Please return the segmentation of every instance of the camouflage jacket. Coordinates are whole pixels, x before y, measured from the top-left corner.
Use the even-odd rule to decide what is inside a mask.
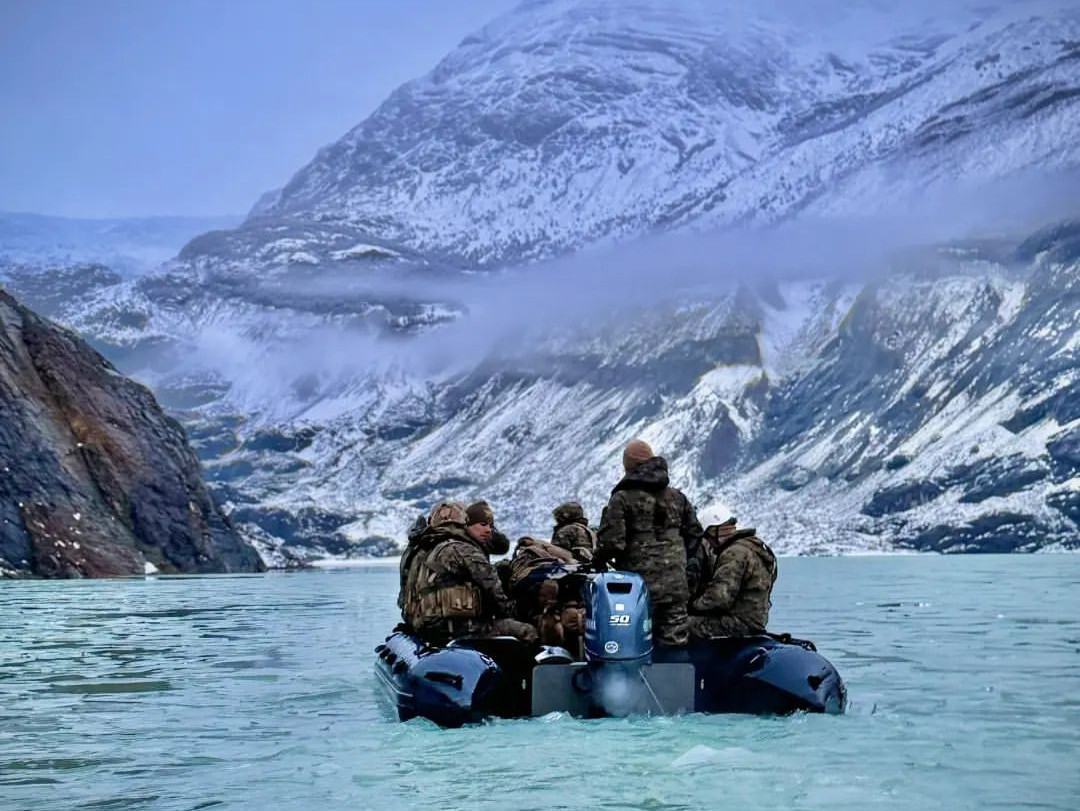
[[[411,560],[406,576],[403,600],[403,611],[406,622],[415,628],[426,627],[448,618],[496,619],[511,616],[513,607],[503,589],[498,577],[485,552],[463,529],[442,527],[425,534]],[[463,593],[467,593],[465,603],[461,602]],[[452,611],[448,601],[455,601]]]
[[[695,554],[703,531],[693,507],[683,493],[670,487],[666,461],[661,457],[654,457],[634,467],[614,489],[602,516],[595,559],[599,563],[613,563],[617,567],[642,574],[654,593],[658,586],[664,593],[652,595],[670,602],[688,597],[686,574],[687,557]]]
[[[755,535],[755,529],[737,530],[733,521],[721,526],[718,538],[705,537],[700,546],[697,561],[701,579],[695,583],[692,575],[690,614],[732,617],[742,633],[756,633],[766,630],[771,604],[771,593],[778,574],[777,560],[771,549]]]
[[[397,602],[399,609],[404,611],[406,592],[406,586],[409,570],[416,554],[424,545],[424,538],[434,532],[428,529],[427,516],[421,513],[408,530],[407,543],[399,562],[399,591]]]
[[[596,545],[596,533],[583,521],[572,521],[557,525],[553,530],[552,537],[552,543],[556,546],[573,553],[575,558],[581,562],[590,562],[594,556]]]

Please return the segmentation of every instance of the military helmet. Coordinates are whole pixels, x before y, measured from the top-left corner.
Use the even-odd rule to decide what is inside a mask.
[[[463,504],[456,502],[441,502],[432,509],[428,519],[428,527],[433,528],[445,525],[457,525],[463,527],[467,524],[466,510]]]
[[[699,520],[703,528],[707,529],[712,526],[720,526],[731,520],[732,514],[730,509],[721,503],[716,502],[704,509],[699,514]]]
[[[582,506],[576,502],[568,502],[558,506],[553,510],[552,514],[556,523],[561,524],[572,522],[585,520],[585,515]]]

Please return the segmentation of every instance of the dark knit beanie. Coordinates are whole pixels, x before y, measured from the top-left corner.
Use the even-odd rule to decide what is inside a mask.
[[[472,504],[466,509],[466,513],[468,520],[468,525],[483,523],[490,525],[494,525],[494,516],[493,511],[490,506],[486,501],[481,500]]]

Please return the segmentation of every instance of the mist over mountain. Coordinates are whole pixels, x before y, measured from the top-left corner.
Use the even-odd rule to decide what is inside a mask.
[[[56,217],[25,213],[0,212],[0,273],[16,270],[31,271],[46,267],[53,268],[96,263],[107,265],[114,271],[129,274],[147,271],[174,257],[181,247],[193,237],[209,230],[232,227],[240,221],[240,217],[165,217],[90,219]]]
[[[243,224],[198,235],[157,272],[131,279],[89,270],[65,277],[65,296],[48,298],[58,280],[29,275],[10,282],[21,296],[88,337],[124,371],[138,375],[181,418],[234,522],[258,539],[316,555],[390,552],[415,514],[443,498],[489,498],[505,531],[544,534],[554,504],[577,496],[595,521],[619,472],[621,446],[639,434],[670,460],[674,479],[700,506],[722,501],[783,552],[884,550],[999,551],[1075,547],[1080,520],[1079,257],[1076,194],[1080,155],[1080,9],[1072,3],[849,4],[613,2],[528,2],[467,38],[429,73],[397,89],[378,110],[258,202]]]

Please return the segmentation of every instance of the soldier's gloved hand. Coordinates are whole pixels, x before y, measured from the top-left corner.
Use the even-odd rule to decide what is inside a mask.
[[[565,632],[576,633],[581,633],[584,629],[584,609],[577,606],[567,606],[562,611],[560,615],[560,621]]]

